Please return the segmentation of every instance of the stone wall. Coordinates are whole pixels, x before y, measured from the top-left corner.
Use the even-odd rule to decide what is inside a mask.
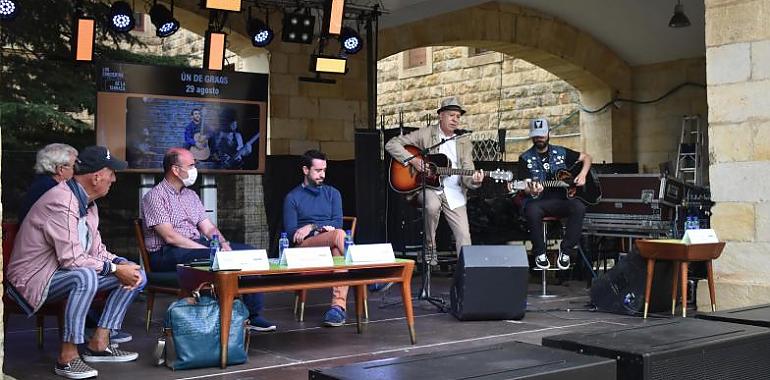
[[[410,68],[406,62],[407,52],[398,53],[378,61],[378,114],[384,116],[386,128],[397,127],[402,111],[404,126],[417,127],[436,122],[436,110],[442,98],[449,96],[458,96],[468,113],[462,119],[463,127],[475,130],[474,138],[490,136],[497,139],[497,129],[506,129],[509,137],[525,137],[530,119],[545,116],[553,126],[564,124],[553,131],[551,136],[580,133],[579,94],[575,88],[551,73],[527,62],[498,52],[487,51],[476,54],[476,48],[439,46],[424,48],[431,57],[425,70]],[[507,159],[516,160],[519,153],[531,145],[528,139],[509,139],[506,149]],[[581,151],[579,135],[567,138],[554,137],[552,141]]]
[[[717,299],[720,309],[766,303],[770,296],[770,194],[770,183],[761,177],[770,171],[770,47],[770,0],[706,0],[706,67],[708,90],[711,192],[716,205],[713,210],[712,225],[721,239],[728,242],[720,258],[715,262]],[[700,285],[698,299],[701,307],[707,307],[707,286]]]
[[[621,107],[631,107],[633,112],[634,136],[635,147],[640,170],[644,172],[658,172],[658,164],[667,161],[676,161],[683,115],[701,115],[701,128],[705,132],[707,128],[707,109],[705,89],[692,86],[687,86],[656,103],[639,105],[625,104]],[[633,99],[638,100],[651,100],[659,97],[675,87],[685,82],[705,84],[705,58],[695,58],[633,67]]]

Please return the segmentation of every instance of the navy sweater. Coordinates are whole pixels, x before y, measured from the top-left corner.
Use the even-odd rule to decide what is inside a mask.
[[[323,185],[319,187],[311,186],[306,187],[300,184],[288,193],[284,200],[283,211],[283,220],[284,230],[291,241],[296,230],[308,224],[314,224],[319,227],[324,226],[332,226],[336,228],[342,228],[342,209],[341,196],[339,191],[333,187],[327,185]]]

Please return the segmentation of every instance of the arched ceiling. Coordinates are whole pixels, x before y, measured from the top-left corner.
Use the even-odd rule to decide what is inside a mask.
[[[611,49],[631,66],[670,61],[679,59],[705,56],[705,8],[703,0],[681,0],[691,24],[688,28],[670,29],[667,24],[673,13],[675,0],[500,0],[540,11],[557,17],[579,29],[588,33]],[[382,29],[416,21],[439,14],[477,5],[489,0],[380,0],[386,12],[380,19],[380,28]]]

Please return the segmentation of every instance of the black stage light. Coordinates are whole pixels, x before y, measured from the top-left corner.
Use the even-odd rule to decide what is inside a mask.
[[[313,40],[315,19],[310,13],[309,9],[306,9],[303,13],[297,12],[284,15],[283,22],[282,41],[289,42],[310,44]]]
[[[110,27],[117,32],[130,32],[135,26],[135,21],[131,7],[126,1],[118,1],[113,3],[110,10]]]
[[[0,0],[0,20],[11,20],[15,18],[18,13],[19,7],[17,0]]]
[[[343,27],[339,37],[339,41],[341,46],[343,50],[346,54],[354,54],[360,51],[363,46],[363,41],[358,33],[353,29],[349,27]]]
[[[259,19],[253,18],[248,21],[247,30],[252,42],[253,46],[258,47],[264,47],[268,45],[272,40],[274,36],[274,32],[266,23]]]
[[[155,4],[150,10],[151,21],[156,28],[156,35],[162,38],[170,36],[174,34],[179,29],[180,25],[179,21],[173,17],[173,12],[161,4]]]

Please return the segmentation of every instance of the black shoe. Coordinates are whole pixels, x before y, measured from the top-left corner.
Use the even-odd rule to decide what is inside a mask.
[[[546,254],[543,253],[535,257],[535,263],[537,267],[542,269],[546,269],[550,267],[550,263],[548,259]]]
[[[98,376],[98,371],[86,364],[80,357],[76,357],[76,358],[65,364],[55,363],[55,374],[71,379],[84,379]]]
[[[563,251],[560,251],[560,252],[557,259],[557,267],[562,270],[566,270],[569,269],[570,265],[570,255]]]

